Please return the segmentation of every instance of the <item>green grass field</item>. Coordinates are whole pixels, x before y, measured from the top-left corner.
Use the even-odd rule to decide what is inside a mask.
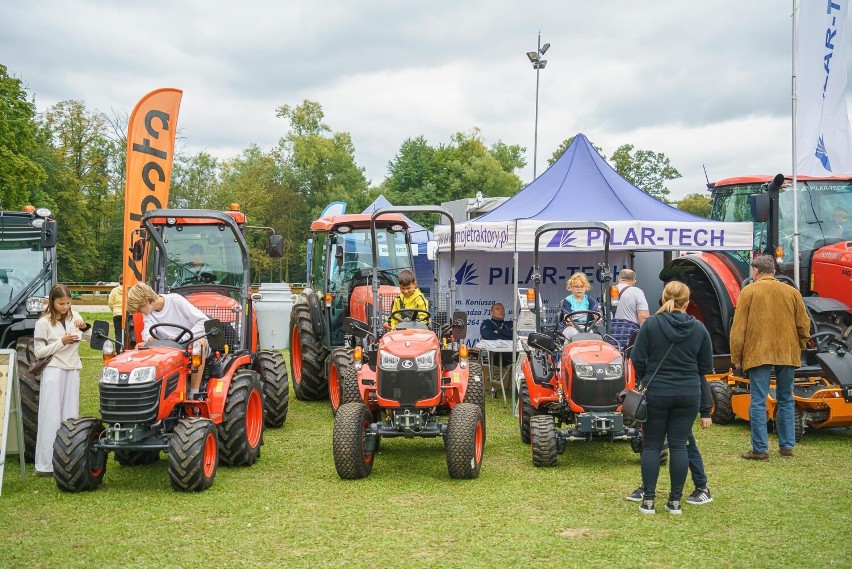
[[[121,467],[111,457],[102,487],[94,493],[63,494],[48,477],[20,481],[17,457],[7,463],[0,505],[0,567],[414,567],[813,567],[852,567],[849,539],[852,522],[852,430],[809,432],[797,447],[794,459],[781,459],[775,451],[768,462],[754,463],[738,457],[750,445],[747,422],[695,432],[706,463],[714,503],[702,506],[684,505],[683,516],[670,516],[659,506],[657,516],[641,516],[637,505],[623,498],[640,484],[639,459],[626,443],[572,443],[554,469],[533,468],[528,447],[520,443],[516,421],[500,400],[488,401],[488,437],[480,478],[468,482],[449,479],[441,439],[384,439],[371,476],[361,481],[342,481],[336,475],[331,452],[332,415],[327,402],[304,403],[292,397],[287,422],[282,429],[267,430],[260,460],[250,468],[219,468],[213,488],[201,494],[179,494],[170,488],[166,460],[143,467]],[[83,345],[82,415],[97,415],[97,375],[100,369],[100,355]],[[665,495],[669,478],[664,471],[657,490]]]

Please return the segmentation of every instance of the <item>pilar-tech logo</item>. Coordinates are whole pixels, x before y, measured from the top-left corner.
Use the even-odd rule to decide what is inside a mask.
[[[478,275],[476,274],[476,270],[473,263],[467,260],[466,260],[456,273],[455,276],[457,285],[478,285]]]
[[[557,247],[561,248],[568,247],[575,247],[574,242],[576,239],[574,230],[558,230],[550,241],[546,247],[551,248]]]
[[[815,153],[815,157],[819,159],[825,169],[830,172],[832,171],[830,163],[824,141],[823,135],[820,135],[816,148]]]

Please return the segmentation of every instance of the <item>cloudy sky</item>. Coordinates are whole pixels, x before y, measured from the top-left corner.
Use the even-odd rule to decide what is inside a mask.
[[[719,0],[704,2],[676,2],[668,0],[456,1],[396,0],[173,1],[0,0],[0,61],[23,82],[41,112],[63,99],[83,100],[90,110],[128,114],[143,95],[162,86],[184,90],[179,122],[184,151],[205,150],[221,158],[234,157],[252,143],[270,149],[287,130],[286,122],[275,117],[276,107],[311,99],[322,104],[330,128],[351,133],[358,163],[374,185],[387,175],[387,165],[406,138],[424,135],[431,144],[448,143],[453,133],[479,127],[486,145],[499,141],[527,147],[527,167],[519,173],[526,184],[532,179],[537,76],[525,54],[536,49],[539,29],[542,43],[551,43],[539,82],[538,175],[562,140],[581,132],[608,154],[624,143],[666,154],[684,177],[669,184],[674,198],[705,189],[704,166],[711,180],[749,174],[791,172],[791,0]]]

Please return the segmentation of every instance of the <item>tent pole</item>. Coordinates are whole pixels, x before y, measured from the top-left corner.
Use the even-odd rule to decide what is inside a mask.
[[[512,361],[511,376],[510,380],[511,384],[511,388],[512,414],[516,417],[517,407],[516,401],[517,397],[516,374],[518,336],[517,325],[520,306],[518,295],[518,270],[519,266],[517,246],[517,219],[515,225],[514,265],[513,286],[514,291],[513,296],[513,301],[514,309],[513,316],[515,324],[513,326]]]

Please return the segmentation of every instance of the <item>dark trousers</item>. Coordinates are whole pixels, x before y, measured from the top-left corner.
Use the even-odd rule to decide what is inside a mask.
[[[114,315],[113,318],[114,329],[115,335],[115,339],[119,342],[123,343],[122,317],[121,315]]]
[[[641,468],[645,499],[655,499],[660,467],[660,453],[667,438],[669,447],[670,500],[680,500],[689,467],[688,463],[687,442],[691,434],[692,425],[698,412],[700,396],[668,396],[649,394],[647,398],[648,406],[648,418],[643,427],[644,434],[643,449],[641,456]]]
[[[688,469],[694,484],[696,488],[707,488],[708,480],[704,470],[703,459],[697,446],[697,443],[691,431],[687,441]]]

